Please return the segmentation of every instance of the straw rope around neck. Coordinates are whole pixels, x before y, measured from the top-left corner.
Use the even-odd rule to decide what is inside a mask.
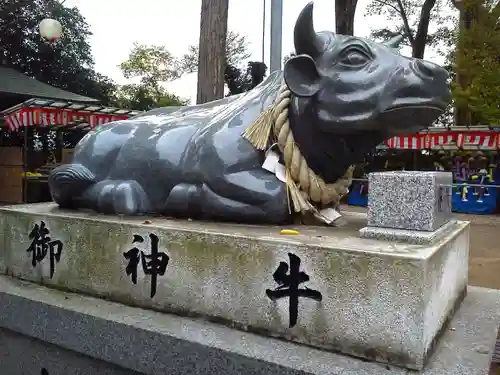
[[[316,217],[320,216],[320,210],[329,206],[337,206],[341,198],[348,192],[348,188],[351,183],[354,167],[349,167],[344,176],[333,183],[328,184],[308,167],[306,159],[302,155],[298,146],[295,142],[288,118],[288,109],[291,99],[291,93],[284,80],[281,85],[276,99],[272,106],[263,112],[251,126],[244,131],[243,137],[249,141],[256,149],[264,151],[268,149],[269,145],[276,143],[283,156],[285,167],[285,178],[289,196],[292,202],[291,208],[289,203],[289,209],[293,208],[294,212],[303,214],[312,213]]]

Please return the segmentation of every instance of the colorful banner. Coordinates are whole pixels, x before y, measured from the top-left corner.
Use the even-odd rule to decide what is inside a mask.
[[[40,127],[59,126],[67,126],[76,122],[88,123],[91,128],[113,121],[124,120],[129,117],[125,115],[118,115],[95,113],[55,108],[41,108],[23,108],[6,116],[5,120],[10,130],[16,130],[23,127],[40,126]]]

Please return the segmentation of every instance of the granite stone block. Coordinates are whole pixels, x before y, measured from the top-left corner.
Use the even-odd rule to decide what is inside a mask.
[[[447,222],[451,220],[451,210],[452,172],[444,172],[397,171],[391,172],[377,172],[369,174],[368,226],[421,231],[434,231]]]
[[[360,238],[358,232],[366,224],[366,218],[348,218],[347,225],[340,228],[312,227],[295,227],[301,234],[293,236],[280,236],[280,227],[257,226],[149,218],[107,216],[81,212],[62,211],[53,204],[36,204],[0,208],[4,226],[0,231],[0,241],[3,245],[5,267],[9,275],[54,287],[165,312],[198,317],[320,348],[416,369],[422,368],[447,320],[463,297],[467,282],[469,239],[469,223],[461,222],[430,244],[417,245]],[[40,228],[43,223],[52,241],[60,241],[64,246],[59,260],[50,261],[54,251],[49,250],[46,257],[33,263],[33,253],[28,251],[35,238],[29,236],[37,224]],[[167,268],[153,279],[151,257],[156,242],[158,253],[164,253],[156,265],[168,258]],[[300,278],[298,298],[293,300],[286,280],[295,271]],[[149,257],[141,259],[141,251]]]

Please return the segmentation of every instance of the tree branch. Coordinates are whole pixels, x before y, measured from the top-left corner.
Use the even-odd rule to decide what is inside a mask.
[[[397,0],[398,5],[397,7],[394,5],[386,1],[382,0],[374,0],[380,4],[386,5],[398,13],[402,19],[405,32],[406,35],[411,46],[413,46],[414,40],[413,34],[410,27],[408,18],[405,10],[401,0]]]
[[[405,31],[407,35],[409,41],[413,48],[414,40],[414,38],[410,27],[408,18],[401,0],[397,0],[399,10],[401,10],[399,12],[402,18]]]
[[[392,4],[382,0],[374,0],[380,4],[386,5],[387,6],[391,8],[395,11],[402,16],[401,12],[397,7]]]

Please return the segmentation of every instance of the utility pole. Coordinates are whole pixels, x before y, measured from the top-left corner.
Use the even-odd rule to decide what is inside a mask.
[[[263,0],[263,11],[262,18],[263,16],[262,25],[262,62],[265,63],[265,41],[266,21],[266,0]]]
[[[270,32],[270,73],[273,73],[274,71],[281,70],[282,60],[282,29],[283,7],[283,0],[271,0]]]
[[[224,98],[224,74],[226,66],[226,44],[227,32],[228,10],[228,0],[202,0],[201,11],[200,30],[199,49],[198,72],[197,95],[197,104],[202,104],[211,101]]]

